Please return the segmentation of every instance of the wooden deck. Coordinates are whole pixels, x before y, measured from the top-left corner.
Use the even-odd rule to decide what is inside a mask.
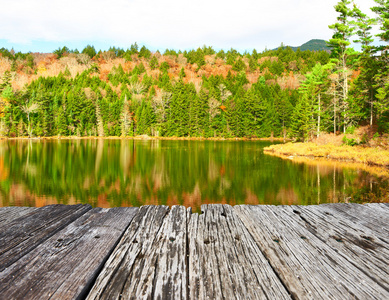
[[[203,205],[201,214],[195,214],[185,207],[147,206],[139,208],[121,208],[103,209],[82,205],[69,206],[57,205],[40,208],[24,208],[16,207],[0,208],[0,299],[234,299],[389,299],[389,204],[324,204],[317,206],[253,206]]]

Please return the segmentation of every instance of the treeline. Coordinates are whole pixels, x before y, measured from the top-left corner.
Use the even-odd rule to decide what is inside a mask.
[[[284,134],[289,127],[291,114],[299,96],[297,88],[284,88],[276,81],[289,76],[291,71],[297,74],[310,70],[317,62],[328,63],[330,54],[326,52],[299,51],[295,52],[289,48],[241,54],[235,50],[215,52],[210,46],[182,53],[167,49],[163,55],[153,54],[143,46],[139,51],[136,44],[131,47],[127,61],[133,62],[131,70],[125,71],[121,64],[112,67],[106,79],[102,79],[100,68],[102,58],[110,55],[112,59],[122,56],[126,56],[126,52],[117,49],[96,53],[91,45],[84,49],[91,50],[91,59],[83,72],[72,77],[68,68],[56,76],[40,77],[20,91],[12,91],[11,72],[5,72],[3,79],[3,89],[2,93],[4,104],[1,117],[3,134],[7,136],[132,136],[145,134],[155,136],[230,137],[261,137]],[[227,67],[220,70],[227,74],[201,75],[202,71],[212,63],[204,63],[207,58],[215,64],[220,62]],[[77,54],[67,49],[59,49],[61,57]],[[189,79],[187,75],[194,68],[195,78]],[[182,66],[176,75],[172,69],[178,66]],[[254,83],[249,76],[256,74]]]
[[[233,49],[216,52],[211,46],[183,52],[167,49],[164,53],[152,52],[143,45],[140,49],[136,43],[126,50],[112,47],[107,51],[96,51],[94,47],[89,45],[80,52],[63,47],[53,52],[50,63],[72,59],[83,68],[76,74],[71,74],[69,62],[56,76],[45,75],[46,65],[39,63],[35,54],[17,54],[1,48],[2,59],[9,60],[10,69],[4,72],[1,85],[0,118],[0,135],[13,136],[126,136],[140,135],[190,137],[254,137],[287,136],[306,140],[325,132],[349,132],[359,125],[378,125],[379,132],[389,132],[389,91],[388,46],[372,46],[373,38],[370,32],[373,26],[380,26],[379,39],[388,43],[388,1],[376,0],[377,6],[371,9],[377,14],[377,19],[371,19],[348,1],[342,0],[334,7],[338,13],[338,21],[329,27],[335,32],[329,43],[332,49],[331,54],[324,51],[294,51],[287,46],[274,50],[256,51],[241,53]],[[37,78],[20,90],[13,88],[13,81],[22,73],[37,74]],[[358,52],[349,47],[350,39],[362,45],[362,51]],[[112,62],[108,74],[106,62]]]
[[[184,71],[181,78],[171,79],[165,70],[156,80],[144,73],[141,81],[136,67],[130,74],[124,72],[120,66],[109,74],[109,82],[102,81],[98,76],[92,76],[86,71],[74,78],[68,78],[63,74],[56,77],[42,77],[31,83],[25,91],[10,96],[8,105],[4,109],[2,121],[8,136],[54,136],[58,135],[65,136],[73,135],[82,136],[135,136],[133,135],[210,137],[219,136],[225,137],[262,136],[279,135],[289,123],[290,113],[299,96],[297,90],[281,89],[278,84],[268,85],[264,77],[259,78],[258,82],[248,87],[248,81],[244,73],[235,75],[203,77],[200,86],[184,82]],[[120,87],[119,95],[113,90],[112,85]]]

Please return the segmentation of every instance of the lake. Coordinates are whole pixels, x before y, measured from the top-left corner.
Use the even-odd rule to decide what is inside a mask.
[[[284,159],[264,154],[262,149],[272,142],[256,141],[202,141],[168,140],[92,139],[59,140],[0,140],[0,206],[40,206],[58,203],[68,204],[88,203],[95,207],[137,206],[152,204],[157,205],[173,205],[177,204],[193,207],[194,211],[199,211],[201,204],[209,203],[238,204],[265,204],[286,205],[299,204],[303,205],[338,202],[354,202],[377,201],[383,190],[388,190],[388,181],[354,166],[345,166],[341,163],[310,160],[301,162],[295,159]]]

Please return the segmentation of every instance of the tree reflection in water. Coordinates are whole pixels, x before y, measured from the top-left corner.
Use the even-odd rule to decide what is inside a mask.
[[[152,204],[173,205],[177,204],[193,207],[194,211],[199,211],[201,204],[209,203],[248,204],[317,204],[331,202],[348,202],[379,201],[388,196],[388,180],[383,169],[366,169],[366,166],[348,165],[336,162],[297,159],[287,160],[263,154],[262,148],[268,146],[271,142],[255,141],[193,141],[171,140],[87,139],[70,140],[0,140],[0,206],[20,205],[27,206],[40,206],[58,203],[70,204],[85,203],[100,207],[135,206]]]

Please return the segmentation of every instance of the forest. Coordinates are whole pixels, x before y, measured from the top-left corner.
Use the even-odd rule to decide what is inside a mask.
[[[136,42],[127,49],[112,47],[107,51],[98,51],[90,44],[81,51],[61,47],[51,53],[22,53],[2,48],[0,54],[0,136],[14,137],[87,136],[132,136],[224,138],[287,137],[305,141],[329,132],[336,134],[352,133],[357,127],[368,125],[375,128],[378,136],[389,132],[389,2],[385,0],[375,0],[376,4],[371,9],[376,18],[371,18],[359,9],[358,5],[347,0],[342,0],[335,6],[337,21],[328,27],[334,34],[327,44],[332,51],[293,50],[289,47],[281,46],[275,50],[253,51],[241,53],[234,49],[216,51],[210,45],[191,50],[179,51],[172,49],[152,52],[145,46],[139,47]],[[351,42],[359,44],[361,50],[357,51],[351,46]],[[371,34],[376,27],[378,34]]]

